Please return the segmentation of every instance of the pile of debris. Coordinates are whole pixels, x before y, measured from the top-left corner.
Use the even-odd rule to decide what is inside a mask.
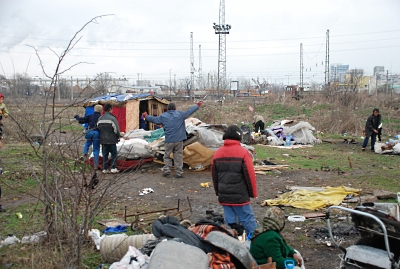
[[[222,137],[228,126],[225,124],[216,125],[206,124],[195,118],[188,118],[185,122],[188,138],[183,143],[183,162],[189,166],[189,168],[197,171],[206,170],[211,164],[212,158],[216,149],[223,145],[223,141]],[[118,160],[150,159],[155,162],[159,163],[163,163],[163,157],[165,153],[164,145],[165,145],[163,128],[152,131],[146,131],[142,129],[137,129],[127,132],[120,140],[117,146],[118,156]],[[255,152],[254,148],[244,144],[241,145],[249,151],[249,153],[253,156]],[[117,166],[121,171],[125,169],[117,164]]]
[[[309,122],[301,121],[296,123],[294,120],[283,120],[281,121],[276,121],[270,126],[261,132],[261,134],[253,134],[253,139],[255,143],[265,144],[273,146],[281,146],[285,145],[290,146],[297,144],[308,145],[320,144],[322,141],[319,139],[314,137],[315,128],[308,123]]]
[[[197,268],[201,269],[216,268],[244,268],[249,269],[254,268],[257,264],[246,245],[244,236],[239,236],[235,230],[231,229],[227,229],[219,224],[209,219],[204,219],[195,224],[189,226],[188,228],[184,227],[178,219],[172,216],[166,216],[157,219],[153,222],[151,234],[145,234],[129,236],[122,234],[107,236],[104,235],[100,236],[100,230],[92,229],[89,233],[89,235],[95,243],[98,250],[100,250],[103,261],[107,263],[112,263],[109,268],[139,268],[143,269],[160,268]],[[185,255],[180,255],[180,253],[185,253]],[[267,268],[277,268],[275,266]]]

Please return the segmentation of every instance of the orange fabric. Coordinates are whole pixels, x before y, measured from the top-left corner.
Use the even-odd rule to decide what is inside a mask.
[[[198,235],[203,239],[205,239],[210,232],[213,231],[219,231],[219,229],[212,225],[199,225],[192,228],[190,226],[190,230]]]
[[[230,255],[228,252],[221,254],[216,252],[212,252],[212,258],[209,266],[213,269],[234,269],[235,267],[235,265],[231,262]]]
[[[235,265],[231,262],[230,255],[228,252],[221,254],[217,252],[212,252],[211,255],[211,260],[209,266],[210,268],[215,269],[234,269]],[[217,231],[221,232],[218,228],[212,225],[200,225],[193,227],[189,227],[189,231],[190,230],[198,235],[203,239],[205,239],[210,232],[213,231]]]

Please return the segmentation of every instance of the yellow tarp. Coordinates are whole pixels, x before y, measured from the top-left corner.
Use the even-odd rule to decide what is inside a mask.
[[[316,191],[302,190],[302,189],[292,192],[288,192],[283,194],[277,199],[266,200],[262,202],[261,206],[278,206],[276,205],[292,206],[297,208],[301,208],[313,210],[326,207],[333,205],[339,205],[348,194],[359,195],[360,190],[347,187],[342,186],[338,187],[328,187],[323,191]]]

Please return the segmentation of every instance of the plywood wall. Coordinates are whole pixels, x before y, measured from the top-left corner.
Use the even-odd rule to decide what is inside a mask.
[[[135,129],[139,129],[139,107],[140,101],[138,100],[131,100],[133,101],[128,101],[126,104],[126,132],[128,132]]]
[[[164,104],[158,101],[153,99],[148,101],[148,111],[149,115],[156,116],[158,116],[165,112],[167,108],[167,104]],[[155,130],[155,124],[151,123],[148,123],[149,130]]]

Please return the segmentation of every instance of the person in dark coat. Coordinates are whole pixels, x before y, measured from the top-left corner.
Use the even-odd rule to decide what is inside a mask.
[[[232,228],[238,225],[237,218],[243,226],[247,234],[251,234],[255,229],[257,225],[253,210],[251,206],[251,202],[250,198],[257,198],[256,176],[251,155],[246,149],[241,146],[240,142],[242,138],[242,133],[238,126],[233,125],[228,127],[223,137],[224,145],[215,152],[213,157],[211,167],[213,186],[219,202],[223,206],[225,222]]]
[[[139,128],[145,130],[147,130],[147,125],[146,118],[147,114],[148,116],[147,111],[145,111],[141,114],[139,122]]]
[[[99,118],[97,125],[100,131],[100,142],[102,146],[103,164],[103,173],[108,173],[108,156],[111,152],[111,168],[110,173],[120,173],[116,166],[117,164],[117,149],[116,144],[118,143],[120,136],[120,131],[118,123],[116,117],[112,113],[112,104],[104,104],[104,111],[105,111],[104,115]]]
[[[370,136],[371,138],[371,151],[374,151],[374,147],[376,140],[376,138],[379,132],[378,130],[381,123],[381,115],[378,108],[374,108],[373,112],[367,119],[365,126],[365,137],[364,141],[362,145],[362,149],[364,152],[368,144],[369,138]]]

